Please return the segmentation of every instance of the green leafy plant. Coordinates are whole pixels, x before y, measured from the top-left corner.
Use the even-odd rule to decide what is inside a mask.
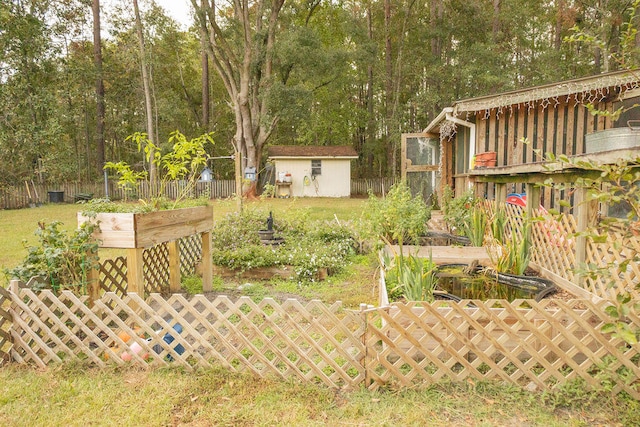
[[[188,139],[178,131],[171,133],[168,141],[172,146],[172,150],[162,155],[161,148],[149,140],[147,134],[138,132],[126,138],[136,143],[139,152],[144,152],[146,160],[155,164],[160,172],[160,183],[149,183],[152,192],[149,200],[143,203],[150,205],[151,210],[160,209],[162,204],[168,203],[162,196],[168,184],[174,181],[182,181],[176,198],[172,203],[171,209],[175,207],[192,192],[202,170],[206,164],[208,157],[206,150],[206,145],[214,143],[212,133],[204,134],[196,138]],[[103,168],[114,171],[118,176],[118,185],[128,194],[135,190],[139,182],[148,178],[146,171],[135,172],[128,163],[122,162],[107,162]]]
[[[504,205],[498,204],[497,205],[489,221],[490,225],[490,229],[492,237],[498,241],[499,243],[504,244],[506,239],[506,235],[505,235],[508,217]]]
[[[556,157],[551,153],[540,154],[545,161],[558,163],[563,166],[582,170],[582,176],[577,179],[573,186],[586,190],[586,198],[582,203],[599,203],[605,206],[622,207],[626,214],[621,217],[605,216],[589,226],[586,230],[573,233],[572,238],[583,238],[592,244],[607,243],[617,252],[624,255],[620,258],[606,263],[584,263],[573,268],[575,273],[586,280],[602,281],[611,289],[616,288],[616,297],[605,310],[612,320],[601,327],[603,332],[612,334],[630,344],[637,344],[640,340],[640,330],[629,319],[640,314],[640,305],[631,292],[636,292],[640,287],[638,283],[622,288],[618,285],[621,278],[625,277],[632,265],[640,263],[640,256],[632,243],[640,233],[640,171],[637,166],[640,161],[640,157],[632,158],[620,158],[616,162],[604,164],[592,160],[572,159],[562,155]],[[574,190],[565,184],[555,183],[550,178],[543,185],[559,190]]]
[[[472,191],[470,190],[458,197],[454,197],[454,193],[448,185],[443,192],[442,203],[443,217],[449,229],[454,234],[463,236],[471,221],[471,208],[476,205],[476,201]]]
[[[283,215],[275,218],[273,225],[276,235],[284,240],[280,245],[262,245],[257,231],[265,228],[265,223],[268,213],[262,210],[248,208],[239,213],[232,213],[217,222],[212,232],[212,250],[213,262],[218,265],[241,271],[262,267],[281,266],[292,266],[296,278],[300,283],[317,281],[320,270],[326,270],[330,276],[336,274],[345,268],[349,259],[356,254],[357,244],[352,227],[347,223],[336,224],[336,222],[310,221],[305,211],[296,211],[289,215]]]
[[[262,198],[269,198],[275,196],[276,189],[275,185],[267,183],[268,184],[265,184],[263,188],[262,193],[260,196]]]
[[[62,222],[54,221],[48,224],[40,222],[35,232],[38,239],[38,245],[32,246],[25,246],[28,252],[23,262],[13,269],[5,270],[5,274],[10,278],[17,278],[25,283],[34,277],[40,277],[39,286],[52,289],[56,292],[67,289],[86,294],[87,275],[90,270],[96,268],[98,264],[98,245],[92,234],[96,226],[87,222],[70,234],[61,228]]]
[[[481,247],[483,244],[488,224],[488,221],[486,211],[479,205],[475,204],[471,209],[471,213],[468,219],[468,222],[463,224],[465,234],[470,240],[472,246]]]
[[[489,251],[490,256],[497,272],[518,275],[523,275],[529,265],[531,254],[531,221],[525,219],[521,238],[519,238],[516,232],[512,230],[508,238],[504,242],[494,239],[495,244],[493,249]]]
[[[385,270],[385,282],[391,296],[396,295],[400,292],[405,299],[411,301],[423,301],[432,302],[434,299],[433,293],[437,282],[437,278],[436,274],[437,268],[431,257],[427,259],[416,256],[412,254],[406,255],[396,254],[392,261],[388,254],[383,261]]]
[[[406,183],[402,181],[393,185],[384,198],[379,198],[371,193],[362,216],[363,233],[373,240],[397,243],[401,246],[405,243],[417,243],[420,236],[426,232],[426,224],[430,215],[430,211],[421,197],[414,197]]]

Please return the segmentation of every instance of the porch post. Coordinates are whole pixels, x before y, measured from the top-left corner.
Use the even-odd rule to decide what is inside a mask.
[[[540,206],[541,194],[540,187],[538,187],[532,183],[527,183],[526,186],[527,201],[526,202],[526,214],[528,218],[533,218],[533,211]]]
[[[495,199],[496,203],[503,204],[506,202],[507,192],[507,184],[503,183],[496,183],[496,188]]]
[[[575,211],[577,226],[577,232],[580,233],[586,231],[588,224],[590,205],[587,201],[587,188],[577,188],[574,194]],[[578,267],[585,264],[586,260],[586,248],[587,244],[585,235],[580,235],[576,238],[575,255],[575,259],[576,265],[573,267]],[[583,286],[584,276],[576,274],[574,278],[574,283],[581,287]]]
[[[87,275],[86,279],[87,283],[87,291],[89,299],[89,306],[93,308],[94,301],[100,298],[100,284],[99,280],[100,276],[100,267],[99,264],[96,268],[92,268],[87,271]],[[91,256],[88,253],[87,256]]]

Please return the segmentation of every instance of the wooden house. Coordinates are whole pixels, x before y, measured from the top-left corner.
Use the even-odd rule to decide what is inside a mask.
[[[349,197],[351,190],[351,160],[359,158],[356,152],[351,146],[272,146],[268,148],[269,159],[275,164],[275,176],[276,196],[283,197]]]
[[[438,194],[447,184],[459,195],[474,186],[479,197],[495,198],[495,184],[477,179],[490,164],[474,161],[481,153],[495,152],[495,166],[499,168],[536,163],[543,161],[535,152],[574,155],[579,155],[590,151],[589,142],[593,140],[591,152],[620,148],[615,140],[605,133],[614,129],[640,134],[640,126],[634,126],[634,120],[640,120],[640,108],[631,108],[640,102],[640,73],[623,71],[576,79],[493,95],[461,100],[446,108],[420,133],[402,135],[402,173],[409,183],[421,182]],[[549,190],[544,190],[541,203],[547,207],[557,206],[557,194]],[[615,120],[613,115],[591,115],[590,108],[611,113],[621,108],[625,111]],[[525,190],[522,184],[510,183],[506,192],[521,192]],[[425,155],[424,147],[428,148],[429,154]]]

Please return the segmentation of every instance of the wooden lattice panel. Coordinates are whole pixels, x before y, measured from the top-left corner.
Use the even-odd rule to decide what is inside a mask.
[[[12,341],[10,333],[10,329],[12,322],[12,316],[10,312],[11,296],[9,292],[4,288],[0,286],[0,367],[9,362],[10,360],[10,354],[12,345]]]
[[[536,212],[537,218],[545,218],[534,222],[532,229],[532,261],[555,274],[570,281],[574,280],[574,269],[576,264],[575,251],[575,240],[574,236],[577,229],[575,218],[571,215],[564,214],[557,217],[552,217],[542,212]]]
[[[181,275],[186,276],[191,275],[196,273],[196,266],[200,261],[202,257],[202,238],[200,234],[186,237],[179,240],[180,255],[181,261],[180,265]]]
[[[640,266],[637,261],[640,250],[640,239],[636,236],[629,236],[624,231],[618,232],[609,232],[606,243],[596,243],[589,239],[587,246],[587,263],[592,264],[599,268],[603,268],[607,271],[594,277],[589,277],[585,281],[589,290],[602,298],[613,299],[620,294],[630,293],[637,301],[640,297],[637,288],[640,283]],[[626,260],[632,260],[623,271],[617,271],[619,266]]]
[[[507,216],[507,225],[505,228],[509,230],[509,234],[510,233],[515,231],[520,239],[522,236],[522,232],[524,225],[524,209],[519,206],[511,204],[505,204],[505,209]]]
[[[235,302],[225,297],[218,297],[212,303],[200,294],[188,302],[182,295],[173,295],[166,301],[158,295],[152,295],[149,302],[158,316],[165,318],[184,318],[184,338],[192,344],[193,352],[208,356],[195,362],[199,364],[208,364],[208,360],[213,359],[232,370],[249,370],[258,375],[276,375],[283,378],[297,377],[308,381],[321,382],[332,387],[353,386],[364,379],[364,371],[359,362],[364,353],[361,342],[357,338],[362,332],[362,322],[357,314],[343,310],[340,303],[328,306],[316,300],[305,304],[292,299],[280,304],[269,298],[255,304],[250,298],[244,297]]]
[[[134,363],[144,367],[177,364],[189,369],[218,363],[232,370],[248,370],[260,376],[275,375],[284,378],[296,377],[307,381],[318,382],[334,387],[354,386],[364,381],[364,349],[361,339],[364,324],[360,313],[344,310],[340,303],[326,305],[318,301],[306,303],[290,300],[280,304],[269,298],[257,303],[246,297],[234,302],[223,296],[210,301],[201,295],[189,299],[177,294],[167,299],[154,293],[146,301],[134,294],[122,297],[112,293],[105,294],[89,309],[84,300],[67,291],[56,297],[50,290],[37,293],[24,289],[19,296],[11,297],[15,305],[12,335],[15,344],[12,350],[13,360],[22,363],[32,363],[42,367],[65,360],[85,359],[103,367],[108,360],[118,364]],[[122,331],[134,338],[126,345],[117,334]],[[138,354],[131,353],[129,346],[134,343],[142,349]],[[175,339],[169,344],[162,338],[169,334]],[[178,323],[182,329],[181,334],[173,330]],[[140,328],[139,336],[135,334],[134,327]],[[184,349],[184,354],[177,351],[179,345]]]
[[[539,303],[527,299],[528,308],[520,308],[524,301],[505,302],[499,301],[473,301],[474,307],[468,306],[469,302],[437,302],[433,304],[402,304],[368,311],[366,344],[367,352],[366,362],[368,387],[372,389],[390,384],[405,386],[436,382],[444,378],[454,381],[464,381],[470,378],[478,380],[497,380],[540,389],[548,389],[572,379],[581,378],[591,387],[601,387],[604,381],[614,380],[614,393],[624,391],[638,398],[640,394],[637,389],[640,370],[637,364],[638,348],[629,347],[619,340],[600,333],[600,328],[608,320],[602,308],[586,301],[558,301],[544,300]]]
[[[114,292],[120,295],[125,295],[127,291],[127,263],[125,257],[120,256],[114,259],[108,259],[103,261],[100,266],[100,272],[99,281],[100,287],[103,292]]]
[[[169,251],[167,245],[163,243],[144,250],[143,254],[144,272],[145,281],[144,288],[145,295],[153,293],[168,293],[169,289]]]

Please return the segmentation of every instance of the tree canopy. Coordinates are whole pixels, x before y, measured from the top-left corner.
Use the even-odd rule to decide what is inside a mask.
[[[614,70],[631,64],[636,51],[628,46],[637,39],[625,23],[636,20],[637,0],[343,0],[230,0],[226,1],[192,0],[193,25],[185,31],[152,0],[139,0],[145,50],[141,59],[132,1],[122,0],[102,6],[102,66],[95,61],[92,0],[0,0],[0,160],[3,164],[0,186],[32,179],[53,181],[101,179],[100,132],[104,135],[104,160],[125,161],[139,168],[148,167],[126,137],[153,125],[157,146],[167,145],[170,133],[178,129],[190,138],[213,130],[216,144],[210,148],[212,156],[230,155],[237,146],[249,164],[260,168],[269,144],[352,145],[360,155],[353,172],[362,177],[389,176],[398,173],[400,133],[419,131],[451,101]],[[104,89],[104,128],[98,127],[99,108],[96,80],[101,75]],[[146,110],[140,59],[145,60],[148,73],[151,113]],[[213,167],[216,178],[233,177],[232,162],[214,162]],[[202,58],[207,58],[213,71],[203,82]],[[209,122],[203,118],[204,101],[210,112]]]

